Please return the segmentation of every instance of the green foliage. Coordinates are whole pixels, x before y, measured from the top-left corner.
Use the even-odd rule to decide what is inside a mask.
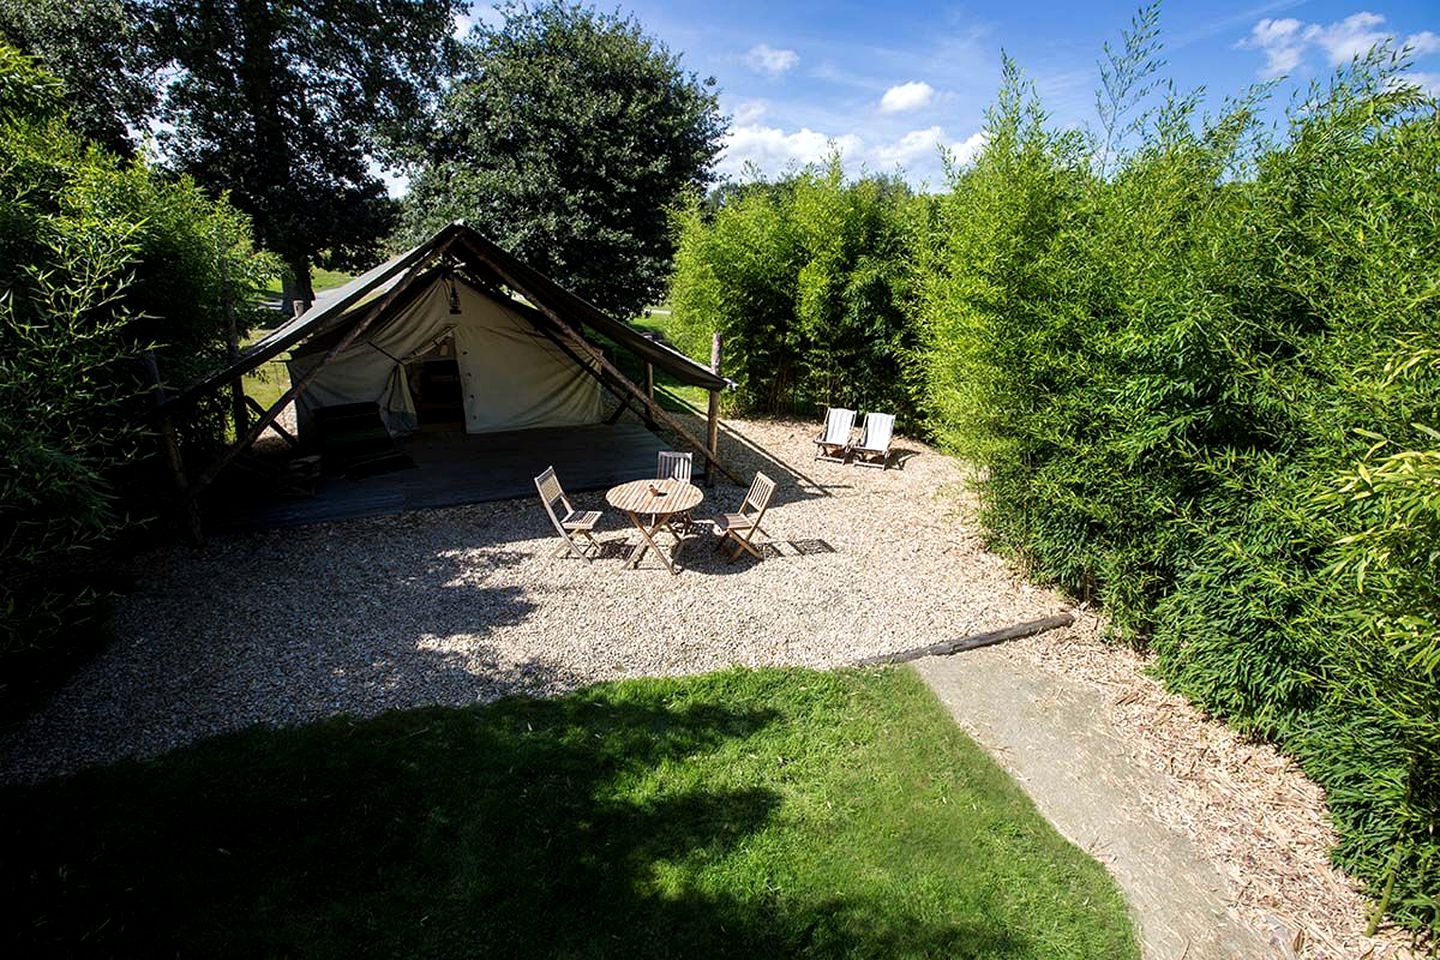
[[[148,476],[140,429],[150,389],[139,357],[153,347],[164,372],[185,381],[223,356],[227,307],[232,306],[241,329],[254,317],[243,304],[247,291],[265,278],[271,264],[250,251],[247,221],[227,205],[206,199],[192,182],[168,182],[141,164],[125,164],[84,142],[68,129],[58,83],[11,49],[0,45],[0,409],[0,448],[0,621],[0,668],[13,680],[11,654],[47,646],[94,600],[90,551],[111,541],[131,516],[153,510],[165,487]],[[190,442],[216,442],[223,427],[212,411],[203,411],[189,427]]]
[[[988,756],[965,736],[911,671],[730,671],[699,678],[633,680],[540,700],[513,700],[461,710],[393,711],[370,721],[343,718],[300,728],[253,730],[169,754],[157,761],[92,771],[70,780],[0,792],[0,894],[7,906],[0,941],[14,957],[75,955],[247,957],[626,957],[985,958],[989,960],[1135,958],[1138,950],[1123,899],[1102,866],[1059,836]]]
[[[160,60],[176,74],[167,88],[161,116],[172,126],[159,136],[168,164],[215,192],[227,191],[234,204],[253,218],[259,241],[282,257],[299,287],[293,293],[309,301],[311,262],[342,269],[370,264],[394,225],[397,211],[370,161],[418,137],[428,125],[431,101],[446,69],[454,14],[468,6],[460,0],[329,0],[303,3],[292,0],[236,0],[199,4],[184,0],[146,0],[142,11],[155,27]]]
[[[152,34],[135,0],[0,0],[0,41],[37,58],[48,72],[61,79],[69,92],[70,120],[81,135],[117,153],[129,155],[134,149],[129,127],[142,131],[158,107],[158,89]]]
[[[706,184],[723,130],[712,85],[683,70],[678,57],[631,19],[556,0],[533,5],[504,4],[499,25],[478,24],[465,46],[459,73],[442,104],[434,130],[415,166],[405,212],[405,237],[412,243],[461,218],[536,268],[617,316],[634,316],[662,292],[673,249],[666,216],[686,191]]]
[[[1437,446],[1430,428],[1440,422],[1440,286],[1440,117],[1435,104],[1401,81],[1403,66],[1382,49],[1352,64],[1291,108],[1288,132],[1269,140],[1254,118],[1265,89],[1252,90],[1212,118],[1197,115],[1197,97],[1158,87],[1153,12],[1139,17],[1123,51],[1108,53],[1100,135],[1055,132],[1013,66],[987,125],[988,145],[940,201],[939,230],[922,252],[925,402],[935,435],[978,465],[985,523],[993,538],[1041,576],[1106,606],[1118,635],[1151,646],[1166,682],[1243,729],[1278,741],[1324,786],[1341,838],[1337,861],[1371,885],[1384,911],[1414,927],[1436,924],[1440,868],[1440,639],[1437,635]]]
[[[893,411],[906,418],[912,407],[905,371],[916,341],[907,310],[912,299],[911,261],[912,231],[925,202],[912,197],[902,181],[871,176],[846,184],[837,156],[824,167],[810,168],[774,184],[758,182],[729,190],[712,210],[696,201],[677,215],[678,247],[669,301],[681,345],[695,356],[708,356],[712,332],[724,337],[724,373],[739,386],[726,400],[742,411],[811,413],[826,405]]]

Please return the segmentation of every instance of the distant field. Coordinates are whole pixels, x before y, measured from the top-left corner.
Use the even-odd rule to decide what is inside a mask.
[[[631,325],[644,332],[660,334],[668,344],[680,351],[680,347],[671,331],[671,312],[668,306],[651,306],[641,315],[630,319]],[[657,371],[657,384],[673,395],[693,406],[704,410],[708,402],[707,392],[701,388],[678,384],[667,375]],[[643,384],[644,374],[643,365],[636,361],[629,363],[623,361],[618,364],[626,374],[635,377],[637,383]],[[709,357],[691,357],[698,362],[708,366]],[[675,403],[661,403],[668,408],[679,408]]]

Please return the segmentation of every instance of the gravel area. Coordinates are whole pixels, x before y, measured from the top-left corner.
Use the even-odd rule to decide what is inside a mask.
[[[1008,624],[1058,610],[1062,600],[1015,577],[953,512],[961,466],[911,441],[899,440],[901,468],[884,471],[812,460],[811,424],[769,421],[728,424],[745,442],[726,437],[727,461],[743,478],[763,468],[779,483],[767,520],[767,559],[726,563],[706,532],[686,539],[679,576],[671,576],[652,555],[635,571],[625,561],[640,535],[595,492],[574,497],[577,508],[606,510],[598,535],[607,549],[595,563],[554,556],[557,541],[537,500],[521,500],[218,538],[199,550],[181,547],[150,555],[137,564],[143,587],[118,605],[116,642],[0,747],[0,779],[31,780],[125,757],[147,757],[193,740],[255,724],[295,724],[342,712],[360,715],[427,704],[464,705],[512,693],[553,694],[604,678],[703,672],[734,664],[827,666]],[[696,516],[737,508],[744,490],[717,483]]]
[[[639,534],[596,493],[575,495],[576,507],[606,511],[598,533],[606,549],[595,563],[554,556],[557,541],[535,499],[217,538],[200,550],[178,547],[139,558],[141,589],[118,604],[115,642],[26,723],[0,741],[0,781],[31,781],[122,758],[151,756],[188,742],[255,724],[296,724],[340,713],[360,715],[424,705],[466,705],[516,693],[548,696],[602,679],[704,672],[735,664],[829,667],[1036,618],[1067,608],[1062,596],[1031,585],[980,544],[960,463],[910,440],[897,440],[900,468],[884,471],[812,461],[814,424],[731,421],[721,450],[743,478],[762,468],[779,482],[767,520],[767,558],[727,564],[702,533],[688,539],[674,578],[652,556],[636,571],[626,565]],[[1286,957],[1401,956],[1400,937],[1363,938],[1365,900],[1327,861],[1333,839],[1320,790],[1273,748],[1244,740],[1150,679],[1145,658],[1101,642],[1101,621],[1088,614],[1073,628],[1005,644],[1003,658],[1102,690],[1108,704],[1100,721],[1128,754],[1165,777],[1169,787],[1143,799],[1156,820],[1183,830],[1231,886],[1230,903]],[[696,519],[737,507],[744,490],[722,483],[708,491]],[[1059,726],[1044,736],[1072,736]]]

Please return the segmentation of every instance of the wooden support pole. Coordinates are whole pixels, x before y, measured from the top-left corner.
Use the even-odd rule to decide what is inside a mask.
[[[300,441],[276,421],[270,424],[270,429],[274,430],[292,449],[300,447]],[[258,414],[263,416],[266,410],[257,401],[247,395],[245,399],[246,404]]]
[[[233,365],[240,359],[240,351],[232,288],[229,281],[228,264],[225,250],[219,253],[219,268],[222,299],[227,328],[227,344],[229,364]],[[236,439],[243,435],[247,425],[248,414],[243,381],[243,377],[231,381],[231,406]]]
[[[646,408],[647,426],[654,428],[653,409],[655,405],[655,384],[654,365],[648,361],[645,365],[646,379],[646,388],[647,404]]]
[[[194,546],[201,546],[204,541],[203,530],[196,501],[190,491],[190,486],[184,464],[177,431],[171,418],[167,415],[161,418],[159,425],[159,435],[162,453],[166,461],[177,496],[178,521]],[[152,381],[152,401],[157,408],[164,403],[165,393],[156,358],[152,351],[146,350],[142,355],[142,361]]]
[[[709,394],[707,417],[707,445],[710,457],[707,461],[704,476],[704,481],[707,487],[713,485],[713,477],[710,464],[718,460],[719,416],[720,392],[712,389]]]
[[[1060,614],[1026,622],[998,630],[977,634],[957,640],[885,655],[864,658],[856,662],[856,666],[870,666],[903,663],[929,656],[948,655],[1025,637],[1071,625],[1076,619],[1073,613],[1067,612]]]
[[[704,482],[706,486],[712,486],[714,481],[710,463],[718,462],[719,416],[720,393],[717,389],[709,391],[707,415],[707,448],[709,455],[704,473]],[[710,369],[718,377],[721,369],[722,337],[717,331],[712,336]]]

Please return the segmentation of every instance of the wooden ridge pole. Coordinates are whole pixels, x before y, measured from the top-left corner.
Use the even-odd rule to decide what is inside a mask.
[[[647,426],[654,427],[653,408],[655,404],[655,383],[654,364],[647,361],[645,365],[646,379],[645,391],[647,398]]]

